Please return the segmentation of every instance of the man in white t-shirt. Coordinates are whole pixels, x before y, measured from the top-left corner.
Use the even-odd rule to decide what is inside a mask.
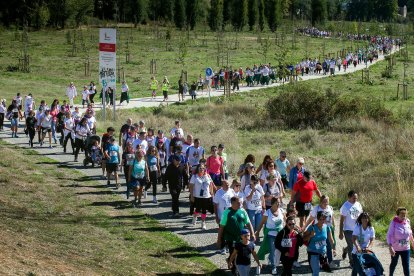
[[[345,259],[347,254],[350,262],[352,266],[352,250],[353,248],[352,235],[356,222],[356,221],[359,216],[363,211],[361,204],[357,201],[359,197],[355,191],[351,190],[348,194],[348,199],[342,206],[340,210],[341,217],[340,220],[340,228],[339,239],[343,240],[344,236],[347,244],[347,246],[343,251],[342,258]]]
[[[145,151],[144,152],[145,155],[148,149],[148,143],[145,138],[146,132],[140,132],[139,135],[138,139],[136,139],[133,143],[133,148],[135,151],[139,144],[140,146],[141,144],[141,150]]]
[[[204,150],[202,146],[200,146],[200,141],[197,137],[194,141],[194,145],[189,147],[186,151],[186,157],[189,169],[189,172],[193,173],[193,171],[197,165],[198,165],[200,160],[205,158],[204,154],[205,154]]]
[[[218,190],[217,191],[213,199],[215,216],[217,224],[219,224],[223,213],[227,208],[231,207],[231,198],[235,195],[234,190],[230,188],[228,183],[226,180],[222,180],[222,187]]]
[[[181,137],[184,137],[184,132],[182,128],[181,129],[181,125],[180,121],[176,120],[178,121],[175,121],[175,127],[171,129],[170,133],[171,135],[171,139],[175,137],[178,130],[179,134],[180,132]]]

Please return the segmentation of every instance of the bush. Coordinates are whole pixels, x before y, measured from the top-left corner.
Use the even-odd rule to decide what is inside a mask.
[[[288,87],[284,92],[269,100],[266,106],[267,113],[266,116],[270,116],[276,124],[290,128],[327,128],[332,122],[345,119],[365,117],[388,123],[394,123],[393,113],[385,108],[381,102],[376,100],[367,100],[360,97],[349,97],[328,89],[324,92],[305,84],[297,84]]]

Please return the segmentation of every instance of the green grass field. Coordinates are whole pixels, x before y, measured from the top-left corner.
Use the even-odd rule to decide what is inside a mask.
[[[62,274],[113,275],[154,275],[158,273],[213,273],[217,268],[175,235],[168,231],[155,220],[135,209],[123,208],[128,202],[120,201],[117,193],[105,192],[105,187],[72,169],[65,168],[55,161],[30,150],[21,148],[0,141],[0,150],[3,154],[0,164],[0,186],[2,190],[0,197],[0,228],[2,233],[0,274],[29,275]]]
[[[277,53],[279,57],[283,47],[290,50],[285,57],[286,61],[296,62],[307,56],[312,57],[319,57],[348,48],[365,45],[345,40],[312,38],[296,35],[292,44],[292,31],[284,34],[282,30],[275,35],[269,32],[260,34],[263,44],[268,39],[266,59],[263,53],[263,46],[257,39],[257,34],[250,32],[235,33],[231,32],[224,33],[220,43],[217,42],[217,33],[200,31],[191,32],[185,48],[179,46],[186,37],[188,33],[160,27],[157,35],[150,27],[142,26],[136,29],[130,28],[119,28],[118,34],[117,57],[125,73],[125,78],[130,87],[132,97],[150,96],[149,86],[150,76],[150,59],[157,59],[157,70],[156,77],[161,83],[163,76],[168,76],[173,89],[177,89],[179,76],[183,69],[188,72],[188,81],[196,81],[199,74],[204,75],[205,68],[211,67],[215,70],[220,68],[217,64],[217,55],[224,56],[220,61],[220,65],[227,65],[227,51],[229,55],[228,65],[234,68],[250,66],[257,64],[268,62],[276,65]],[[0,54],[0,95],[10,100],[18,91],[24,95],[30,92],[34,93],[38,99],[44,99],[51,102],[54,98],[65,98],[66,86],[73,80],[80,93],[83,86],[92,81],[98,82],[98,50],[99,28],[83,28],[78,30],[69,30],[61,31],[47,30],[29,33],[28,53],[30,57],[30,73],[10,72],[6,70],[9,66],[17,66],[24,47],[21,39],[22,31],[1,31],[0,36],[1,41]],[[86,56],[90,57],[91,76],[85,77],[84,72]],[[75,34],[77,51],[73,57],[73,45],[68,43],[68,34],[72,41]],[[184,60],[184,66],[179,60],[179,51],[185,49]],[[127,40],[131,59],[130,63],[126,63]],[[165,37],[168,31],[172,35],[168,45]],[[234,48],[237,40],[239,44],[238,49]],[[204,46],[202,40],[206,41]]]

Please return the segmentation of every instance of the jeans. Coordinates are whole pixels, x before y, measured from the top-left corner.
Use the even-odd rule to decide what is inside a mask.
[[[262,210],[259,210],[259,211],[247,209],[248,216],[252,225],[252,226],[255,232],[259,228],[262,218]]]
[[[267,237],[269,244],[270,251],[269,256],[270,263],[272,267],[272,269],[278,266],[280,262],[281,252],[277,249],[275,247],[275,242],[276,236],[274,236],[268,235]]]
[[[52,137],[54,140],[56,144],[56,122],[52,120],[51,125],[52,135]]]
[[[394,257],[391,257],[390,272],[390,276],[394,275],[394,272],[397,265],[399,256],[401,256],[401,259],[403,267],[403,271],[405,276],[409,276],[410,274],[410,250],[405,250],[407,251],[396,251]]]
[[[236,265],[238,273],[241,276],[249,276],[250,272],[250,265]]]
[[[345,238],[347,245],[347,247],[343,249],[347,251],[347,253],[350,263],[352,263],[352,251],[353,247],[352,236],[353,231],[345,230],[344,233]]]
[[[293,266],[294,258],[287,257],[283,255],[281,256],[281,260],[283,267],[283,271],[281,275],[284,276],[291,276],[292,274],[292,270]]]
[[[310,256],[310,264],[312,271],[312,276],[318,276],[320,271],[320,258],[319,254],[315,253]]]
[[[357,256],[356,254],[352,254],[353,261],[354,260],[356,261],[353,263],[352,270],[352,276],[356,276],[359,275],[363,276],[365,275],[359,262],[357,258]]]
[[[327,255],[328,263],[331,263],[333,261],[332,250],[332,246],[329,240],[329,238],[326,239],[327,251]]]

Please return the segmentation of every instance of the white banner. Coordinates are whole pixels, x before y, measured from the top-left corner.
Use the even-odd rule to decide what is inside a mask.
[[[102,85],[104,89],[111,87],[114,91],[116,88],[116,29],[101,28],[99,38],[99,80]]]

